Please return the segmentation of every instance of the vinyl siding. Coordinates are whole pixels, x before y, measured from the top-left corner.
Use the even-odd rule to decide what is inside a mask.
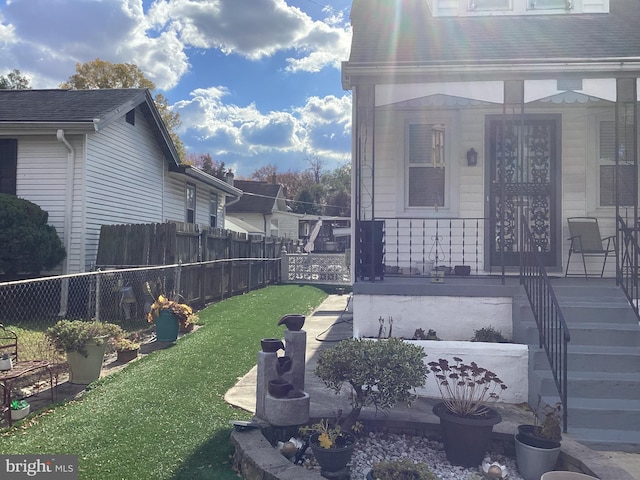
[[[56,228],[58,234],[63,242],[65,237],[65,218],[67,210],[67,151],[64,145],[57,141],[55,134],[50,135],[24,136],[18,136],[17,188],[17,196],[30,201],[38,205],[49,214],[48,223]],[[73,209],[74,218],[80,219],[82,200],[82,179],[83,171],[84,135],[76,135],[67,137],[75,151],[75,157]],[[81,224],[76,220],[72,225],[73,236],[71,240],[71,248],[67,248],[70,271],[79,271],[80,264]],[[61,266],[48,273],[63,273]]]
[[[160,150],[142,113],[137,111],[135,125],[128,124],[122,116],[103,130],[89,136],[87,148],[86,197],[86,224],[85,267],[89,268],[96,258],[101,225],[135,223],[151,223],[163,221],[163,205],[162,201],[163,179],[166,169],[166,161]]]

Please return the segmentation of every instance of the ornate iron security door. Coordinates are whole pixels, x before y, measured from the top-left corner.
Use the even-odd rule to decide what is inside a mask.
[[[544,257],[545,265],[552,266],[556,265],[556,201],[557,161],[559,133],[559,118],[547,116],[524,115],[495,117],[488,121],[488,141],[490,158],[489,193],[489,215],[490,221],[489,241],[491,266],[519,266],[521,216],[525,216],[538,248]]]

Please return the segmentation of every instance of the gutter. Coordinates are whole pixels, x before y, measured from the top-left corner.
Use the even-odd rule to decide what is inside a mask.
[[[448,81],[512,79],[538,79],[555,78],[560,75],[574,75],[581,78],[636,77],[640,68],[640,58],[614,59],[607,61],[590,61],[586,59],[573,59],[567,58],[541,61],[512,59],[508,61],[478,62],[463,63],[441,62],[437,63],[421,62],[376,63],[370,62],[342,62],[342,89],[349,90],[357,84],[371,84],[373,78],[383,84],[382,79],[392,80],[396,83],[413,83],[419,81]]]

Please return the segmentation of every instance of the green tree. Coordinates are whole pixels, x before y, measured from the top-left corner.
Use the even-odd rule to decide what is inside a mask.
[[[305,214],[309,214],[320,215],[322,211],[321,207],[316,203],[312,194],[309,189],[303,189],[300,193],[296,199],[292,208],[294,213]]]
[[[31,89],[30,85],[30,81],[28,78],[21,74],[20,70],[14,69],[5,76],[4,75],[0,76],[0,89],[9,89],[16,90]]]
[[[15,278],[20,274],[37,274],[42,270],[52,269],[56,266],[65,258],[66,254],[64,247],[54,227],[47,224],[48,218],[48,213],[32,202],[7,194],[0,194],[0,269],[7,278]]]
[[[76,73],[70,76],[68,80],[60,84],[60,88],[75,89],[145,88],[155,90],[155,84],[147,78],[137,65],[126,63],[113,63],[96,58],[95,60],[83,63],[76,63]],[[169,109],[168,101],[165,96],[159,93],[154,96],[154,102],[174,144],[181,160],[186,157],[186,150],[184,144],[176,132],[181,125],[180,114]]]

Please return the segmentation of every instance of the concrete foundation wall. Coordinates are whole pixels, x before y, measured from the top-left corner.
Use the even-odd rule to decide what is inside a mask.
[[[421,328],[426,332],[432,328],[442,340],[470,340],[476,330],[491,326],[502,333],[507,338],[512,338],[512,298],[506,297],[409,296],[395,295],[373,295],[359,294],[353,296],[353,329],[354,337],[377,337],[380,325],[380,317],[384,319],[385,337],[389,334],[389,318],[392,318],[392,336],[396,337],[413,338],[416,329]]]

